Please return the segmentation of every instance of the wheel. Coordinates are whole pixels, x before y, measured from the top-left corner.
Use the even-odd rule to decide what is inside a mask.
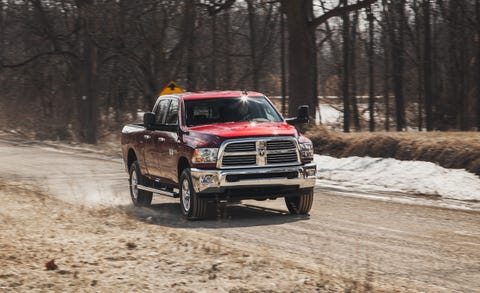
[[[152,201],[152,192],[147,191],[138,189],[138,185],[144,183],[144,178],[140,171],[140,169],[137,161],[132,163],[132,164],[129,170],[129,179],[130,193],[132,201],[135,206],[150,206]]]
[[[180,186],[179,190],[180,194],[180,204],[182,213],[187,219],[191,220],[200,219],[206,217],[207,213],[207,201],[200,199],[194,190],[193,187],[189,169],[185,169],[182,173],[180,177]]]
[[[293,196],[285,197],[285,201],[288,209],[291,214],[308,214],[311,209],[313,202],[314,193],[313,188],[311,188],[303,195],[297,196]]]

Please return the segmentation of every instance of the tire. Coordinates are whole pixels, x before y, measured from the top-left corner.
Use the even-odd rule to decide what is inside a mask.
[[[313,203],[314,193],[313,188],[309,188],[307,192],[303,195],[297,196],[293,196],[285,197],[286,206],[291,214],[308,214],[310,211]]]
[[[182,213],[188,220],[196,220],[200,219],[205,218],[207,214],[208,202],[204,200],[200,199],[194,190],[189,169],[185,169],[181,174],[180,179],[180,185],[179,189],[180,197],[180,205]]]
[[[140,171],[140,169],[137,161],[134,161],[130,167],[129,172],[129,186],[131,198],[134,206],[140,206],[144,207],[146,206],[150,206],[152,201],[152,192],[147,191],[138,189],[138,185],[144,183],[144,178]]]

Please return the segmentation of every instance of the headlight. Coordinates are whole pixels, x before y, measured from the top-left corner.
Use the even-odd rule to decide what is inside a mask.
[[[218,152],[218,148],[199,148],[194,150],[192,158],[192,162],[195,163],[216,163],[217,159]]]
[[[313,160],[314,152],[313,148],[313,144],[309,141],[305,142],[301,142],[299,143],[301,159],[304,160]]]

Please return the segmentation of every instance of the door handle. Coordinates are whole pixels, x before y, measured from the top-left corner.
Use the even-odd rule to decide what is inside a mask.
[[[149,135],[145,135],[143,136],[145,140],[146,138],[147,140],[151,138],[151,136]]]
[[[164,142],[165,140],[165,138],[161,137],[159,137],[157,138],[158,142]]]

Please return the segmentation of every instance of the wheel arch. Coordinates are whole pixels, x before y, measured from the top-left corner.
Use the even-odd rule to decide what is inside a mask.
[[[128,151],[127,158],[127,170],[130,170],[130,168],[134,161],[137,161],[137,157],[135,152],[131,147]]]
[[[178,162],[177,171],[177,176],[179,184],[180,184],[180,177],[184,169],[185,170],[186,168],[190,168],[190,166],[189,162],[185,157],[181,157]]]

